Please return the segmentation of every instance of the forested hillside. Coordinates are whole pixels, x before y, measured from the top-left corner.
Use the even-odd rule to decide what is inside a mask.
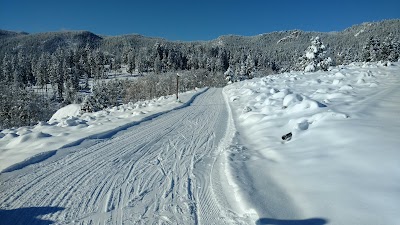
[[[326,69],[331,65],[347,64],[356,61],[398,61],[400,52],[400,20],[388,20],[380,22],[365,23],[351,27],[343,31],[326,33],[295,30],[269,33],[248,37],[231,35],[223,36],[211,41],[182,42],[134,35],[127,35],[110,37],[97,35],[87,31],[73,31],[30,34],[0,30],[0,128],[33,124],[40,120],[45,120],[59,105],[85,101],[87,110],[94,110],[128,101],[150,98],[173,93],[174,89],[174,79],[176,72],[180,72],[182,79],[181,90],[204,86],[221,86],[227,83],[225,76],[232,82],[239,80],[251,78],[260,74],[264,75],[293,70],[304,70],[309,63],[310,57],[316,57],[318,43],[315,38],[319,37],[320,57],[331,57],[327,65],[317,67],[323,59],[315,62],[315,68]],[[143,76],[133,81],[99,82],[109,76],[111,71],[115,74],[124,72]],[[89,92],[89,79],[94,82],[92,94],[85,97],[77,93],[84,91]],[[314,53],[307,55],[307,50]]]

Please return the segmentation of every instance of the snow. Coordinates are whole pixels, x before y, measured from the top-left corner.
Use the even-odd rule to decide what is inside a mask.
[[[309,59],[313,59],[315,58],[315,54],[317,50],[315,46],[311,46],[312,50],[311,48],[311,51],[307,51],[306,53],[306,57]]]
[[[250,224],[249,217],[237,212],[236,204],[232,199],[230,189],[222,167],[224,159],[224,147],[231,141],[226,134],[228,119],[228,111],[221,89],[211,88],[206,91],[198,92],[185,104],[175,109],[133,125],[98,139],[87,139],[78,144],[55,151],[34,156],[34,161],[38,162],[19,169],[1,173],[0,200],[0,209],[1,223],[8,224],[100,224]],[[160,103],[156,101],[147,104]]]
[[[357,32],[354,36],[355,37],[357,37],[361,34],[365,32],[364,28],[363,30],[362,28],[361,30]]]
[[[177,102],[175,95],[167,96],[156,99],[127,104],[97,112],[80,114],[80,104],[74,104],[68,105],[58,110],[51,118],[48,122],[41,122],[35,126],[7,129],[0,131],[0,171],[6,170],[7,171],[32,163],[31,157],[56,150],[74,143],[78,143],[82,141],[86,138],[95,138],[102,133],[115,132],[130,124],[143,120],[157,114],[171,110],[177,107],[184,106],[196,95],[205,90],[200,89],[196,91],[190,91],[179,95],[181,102]]]
[[[306,72],[311,72],[316,70],[315,66],[312,62],[311,64],[307,65],[304,70]]]
[[[31,224],[36,223],[78,224],[101,223],[123,224],[365,224],[399,224],[400,180],[399,148],[400,120],[400,63],[355,63],[345,66],[332,67],[330,71],[285,73],[234,83],[222,89],[204,89],[180,94],[181,103],[172,96],[118,106],[94,113],[80,114],[80,105],[70,105],[61,109],[47,122],[41,122],[35,126],[7,129],[0,131],[0,215],[3,223]],[[284,141],[282,136],[291,136]]]
[[[239,184],[239,189],[249,189],[248,184],[252,184],[251,193],[243,191],[240,200],[247,199],[245,204],[257,212],[257,218],[276,218],[297,220],[307,218],[319,218],[329,224],[400,224],[398,214],[400,207],[399,182],[400,178],[399,149],[400,119],[400,64],[396,63],[388,67],[375,63],[354,63],[348,66],[337,67],[328,72],[305,73],[299,72],[286,73],[237,83],[226,87],[224,91],[228,98],[237,131],[235,148],[243,150],[229,152],[227,157],[236,159],[226,171],[238,179],[234,182]],[[293,136],[290,141],[283,141],[282,136],[291,132]]]
[[[60,109],[55,113],[53,115],[50,119],[49,122],[51,123],[56,121],[60,121],[68,117],[74,117],[79,115],[80,114],[81,106],[80,104],[70,104]]]

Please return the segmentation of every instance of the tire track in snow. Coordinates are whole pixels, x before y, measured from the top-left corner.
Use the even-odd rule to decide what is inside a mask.
[[[225,214],[223,207],[215,194],[222,190],[212,190],[212,183],[216,178],[211,177],[217,156],[217,150],[220,139],[224,137],[228,118],[226,106],[220,89],[210,89],[198,97],[187,107],[170,112],[120,132],[109,139],[88,141],[69,148],[63,149],[66,153],[14,172],[1,174],[0,201],[0,209],[13,209],[23,207],[62,207],[66,209],[50,214],[39,217],[59,223],[96,224],[203,224],[232,224]],[[31,215],[21,215],[24,222]]]

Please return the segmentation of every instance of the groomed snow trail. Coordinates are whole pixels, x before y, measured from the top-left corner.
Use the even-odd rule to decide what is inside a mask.
[[[217,161],[223,155],[218,147],[226,132],[228,116],[227,109],[220,89],[210,89],[198,97],[187,107],[167,113],[151,120],[132,127],[107,139],[97,140],[88,140],[77,146],[61,150],[53,157],[40,163],[34,164],[17,171],[0,174],[0,209],[1,223],[24,224],[43,224],[43,221],[52,221],[58,224],[227,224],[238,223],[232,219],[232,212],[226,208],[226,202],[218,176],[223,174]]]

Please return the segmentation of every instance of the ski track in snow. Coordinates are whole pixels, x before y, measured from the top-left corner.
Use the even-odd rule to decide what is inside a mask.
[[[45,161],[8,173],[0,174],[1,185],[0,190],[0,212],[2,223],[25,224],[42,224],[41,221],[53,221],[57,224],[229,224],[240,223],[231,217],[232,211],[228,209],[221,193],[216,187],[223,188],[218,178],[221,163],[214,163],[223,156],[218,147],[225,134],[227,128],[228,112],[220,89],[210,89],[198,97],[188,107],[173,111],[118,133],[109,139],[89,140],[79,145],[64,149]],[[30,209],[23,215],[17,210]]]

